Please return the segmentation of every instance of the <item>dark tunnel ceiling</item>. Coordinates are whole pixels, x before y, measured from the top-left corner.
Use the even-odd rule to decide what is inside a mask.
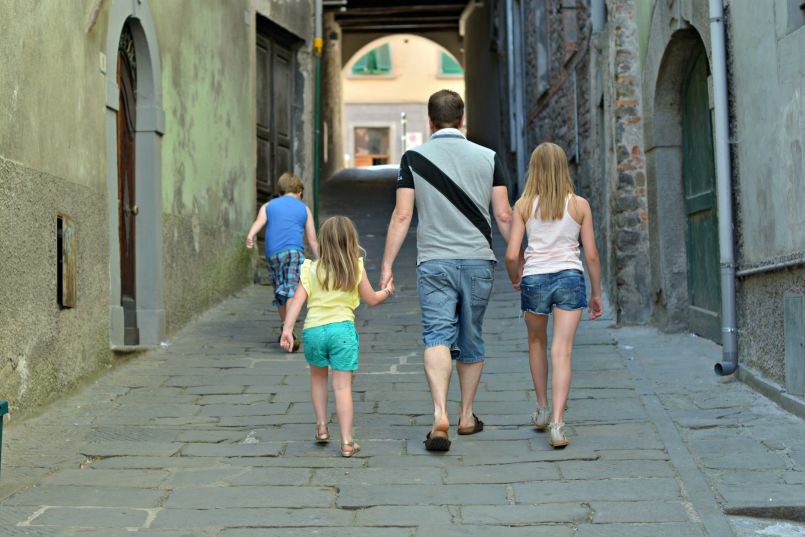
[[[340,25],[343,32],[387,32],[391,33],[457,30],[461,13],[467,4],[467,0],[406,1],[402,0],[347,0],[343,6],[325,3],[325,10],[335,13],[336,20]]]

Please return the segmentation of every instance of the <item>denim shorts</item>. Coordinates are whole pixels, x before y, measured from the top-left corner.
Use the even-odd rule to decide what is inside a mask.
[[[547,315],[551,313],[554,306],[563,310],[575,310],[587,307],[585,279],[582,272],[578,270],[565,270],[555,273],[524,276],[521,281],[521,311],[534,314]]]
[[[347,321],[327,324],[302,330],[302,339],[306,361],[312,366],[323,367],[331,366],[333,370],[348,371],[354,371],[358,369],[359,346],[359,337],[353,322]]]
[[[485,349],[482,333],[483,320],[492,291],[494,275],[494,262],[485,260],[430,260],[422,263],[417,267],[417,285],[421,308],[424,344],[426,348],[443,345],[449,347],[453,358],[466,363],[478,362],[485,360]]]

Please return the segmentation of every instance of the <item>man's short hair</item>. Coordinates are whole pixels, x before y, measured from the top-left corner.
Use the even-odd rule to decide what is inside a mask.
[[[301,179],[297,176],[289,172],[285,172],[279,178],[277,186],[279,195],[284,195],[289,193],[296,194],[301,194],[304,190],[304,185]]]
[[[438,129],[452,127],[452,128],[459,128],[464,112],[464,103],[460,95],[454,91],[445,89],[437,92],[431,95],[428,102],[428,115],[434,125]]]

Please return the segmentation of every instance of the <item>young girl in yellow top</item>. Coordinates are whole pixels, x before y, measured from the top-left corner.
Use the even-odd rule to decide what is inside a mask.
[[[363,299],[369,307],[380,304],[394,293],[393,281],[380,291],[375,291],[369,281],[364,268],[357,232],[351,220],[343,216],[336,216],[325,221],[320,230],[320,259],[316,261],[306,260],[301,267],[300,282],[288,307],[280,343],[289,353],[293,347],[293,328],[303,305],[307,299],[308,307],[302,337],[305,357],[310,367],[311,379],[311,397],[317,420],[315,439],[322,444],[329,440],[327,403],[328,365],[333,371],[333,387],[341,436],[341,456],[350,457],[359,452],[360,446],[352,439],[353,405],[351,389],[353,371],[358,370],[359,340],[354,323],[354,311]]]

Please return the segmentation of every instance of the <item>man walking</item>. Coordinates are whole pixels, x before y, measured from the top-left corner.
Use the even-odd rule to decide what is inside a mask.
[[[446,400],[452,369],[452,359],[456,359],[461,391],[461,412],[457,434],[473,434],[483,430],[483,424],[473,412],[473,403],[485,359],[485,349],[482,334],[483,319],[492,289],[495,258],[491,245],[490,202],[500,233],[508,240],[512,214],[508,199],[505,172],[494,151],[468,141],[459,130],[463,120],[464,103],[458,94],[447,89],[432,94],[427,105],[432,136],[429,142],[404,154],[401,161],[396,194],[396,205],[389,225],[381,271],[381,287],[392,278],[392,267],[407,234],[416,204],[419,219],[417,231],[417,287],[420,300],[425,348],[424,365],[434,404],[434,424],[426,439],[426,450],[447,451],[450,446]]]

